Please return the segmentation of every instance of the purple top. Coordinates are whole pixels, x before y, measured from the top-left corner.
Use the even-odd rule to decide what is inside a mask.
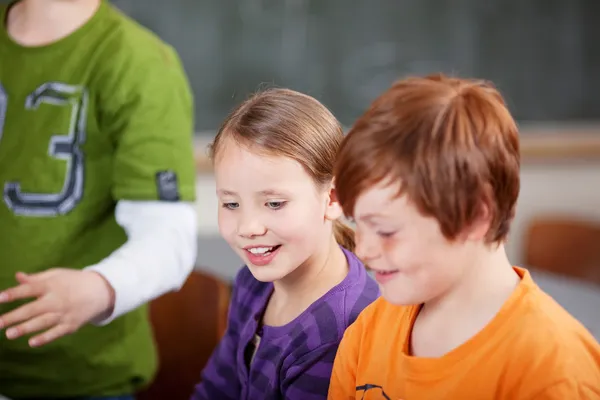
[[[326,399],[335,355],[346,328],[355,321],[359,313],[379,296],[378,286],[367,273],[364,266],[353,253],[342,248],[348,261],[349,272],[342,282],[331,289],[290,323],[280,327],[260,326],[260,319],[273,289],[273,284],[260,282],[254,278],[247,267],[242,268],[235,280],[229,313],[227,331],[215,350],[202,374],[202,381],[196,387],[192,400],[230,399],[234,400],[277,399],[307,400],[316,399]],[[262,338],[253,359],[249,364],[253,345],[256,333]]]

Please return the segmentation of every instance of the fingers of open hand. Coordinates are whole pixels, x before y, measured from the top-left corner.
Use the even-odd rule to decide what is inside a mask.
[[[8,289],[0,293],[0,303],[6,303],[11,302],[17,300],[26,299],[40,296],[45,293],[46,289],[45,285],[40,282],[33,282],[19,285]]]
[[[9,328],[6,332],[7,338],[11,339],[15,339],[25,335],[41,331],[41,330],[50,328],[56,325],[60,322],[60,315],[57,313],[45,313],[34,317],[16,326]]]
[[[71,318],[68,312],[60,307],[61,302],[52,296],[48,295],[24,305],[5,315],[0,317],[0,327],[9,327],[6,332],[7,338],[14,339],[48,329],[28,340],[31,347],[39,347],[68,334],[72,333],[78,328],[78,324]]]
[[[44,345],[53,341],[63,336],[73,333],[77,328],[77,327],[71,324],[63,324],[59,323],[48,330],[40,334],[35,336],[29,340],[29,345],[32,347],[38,347]]]
[[[33,318],[41,314],[51,311],[49,301],[43,297],[41,298],[21,306],[1,316],[0,317],[0,328],[5,328],[13,325]]]

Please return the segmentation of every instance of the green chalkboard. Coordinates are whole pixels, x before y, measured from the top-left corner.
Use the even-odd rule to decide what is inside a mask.
[[[461,76],[473,76],[493,80],[505,95],[514,114],[521,121],[587,121],[600,119],[600,26],[596,20],[600,13],[600,0],[246,0],[112,0],[113,4],[172,44],[180,53],[195,93],[197,130],[214,130],[232,107],[262,85],[285,86],[311,94],[329,106],[345,125],[350,125],[372,99],[394,80],[409,74],[421,74],[440,71]]]

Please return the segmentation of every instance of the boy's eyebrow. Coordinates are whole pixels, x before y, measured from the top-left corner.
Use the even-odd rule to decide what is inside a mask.
[[[362,221],[368,222],[372,222],[373,219],[379,218],[382,216],[376,213],[367,213],[369,214],[364,214],[359,217],[358,219]]]
[[[229,190],[223,189],[218,189],[217,192],[219,195],[226,196],[234,196],[237,194],[234,192]]]

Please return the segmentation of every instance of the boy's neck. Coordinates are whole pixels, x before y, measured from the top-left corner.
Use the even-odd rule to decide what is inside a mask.
[[[274,292],[270,300],[265,313],[264,323],[268,325],[282,325],[289,322],[295,318],[315,301],[326,293],[334,286],[340,283],[346,276],[348,272],[348,264],[344,254],[332,235],[327,248],[322,252],[310,258],[293,272],[281,280],[274,282]]]
[[[472,261],[466,270],[466,274],[458,285],[453,287],[445,294],[425,304],[424,308],[446,312],[456,311],[464,309],[466,305],[486,303],[483,300],[495,295],[502,296],[506,293],[510,295],[520,280],[507,257],[504,245],[500,244],[499,246],[482,250]]]
[[[420,357],[439,357],[461,345],[481,331],[496,315],[510,297],[521,280],[506,257],[504,246],[500,245],[496,248],[483,250],[466,269],[466,273],[458,284],[439,297],[424,304],[418,314],[411,335],[411,354]],[[442,336],[438,335],[441,331],[446,333]]]
[[[24,46],[41,46],[53,43],[71,34],[88,21],[95,13],[100,6],[101,0],[21,0],[13,5],[10,9],[5,23],[8,34],[16,42]]]

